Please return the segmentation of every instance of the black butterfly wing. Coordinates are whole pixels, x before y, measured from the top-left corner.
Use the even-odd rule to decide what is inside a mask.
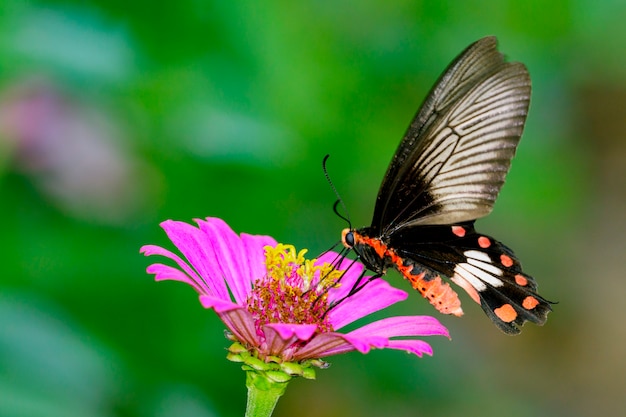
[[[522,63],[507,63],[497,50],[495,37],[487,37],[472,44],[451,63],[430,93],[410,125],[395,154],[379,190],[371,228],[384,237],[402,228],[420,225],[450,224],[477,219],[490,212],[507,174],[524,126],[530,99],[530,77]]]
[[[477,233],[474,229],[472,221],[458,225],[450,226],[423,226],[404,229],[393,235],[389,244],[405,263],[413,266],[413,275],[425,271],[427,279],[442,275],[461,287],[479,304],[494,323],[505,333],[516,334],[520,332],[520,326],[529,321],[539,325],[544,324],[551,309],[550,303],[537,294],[537,285],[532,277],[523,272],[520,262],[511,249],[489,236]]]

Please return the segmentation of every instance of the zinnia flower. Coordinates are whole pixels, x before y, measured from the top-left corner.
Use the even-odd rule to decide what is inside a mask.
[[[339,260],[337,253],[329,252],[314,260],[304,259],[305,250],[297,252],[293,246],[279,244],[270,236],[255,236],[243,233],[239,236],[222,220],[215,218],[197,220],[198,228],[183,222],[168,220],[160,224],[172,242],[184,256],[186,260],[166,249],[152,245],[143,246],[140,251],[146,255],[162,255],[174,261],[177,267],[156,263],[149,266],[147,272],[155,275],[156,280],[177,280],[191,285],[198,293],[202,305],[215,311],[228,329],[228,336],[234,343],[229,350],[229,359],[244,363],[244,370],[248,371],[248,389],[251,384],[285,383],[293,376],[315,377],[312,366],[325,367],[320,358],[356,350],[365,354],[373,348],[398,349],[421,356],[425,353],[432,356],[432,347],[415,336],[448,335],[447,329],[431,316],[403,316],[383,318],[346,333],[338,332],[351,323],[406,298],[408,293],[390,286],[384,279],[360,279],[364,266],[347,259]]]

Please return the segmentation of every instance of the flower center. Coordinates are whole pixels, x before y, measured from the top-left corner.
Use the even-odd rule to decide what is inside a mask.
[[[334,269],[331,264],[314,265],[316,259],[308,260],[303,257],[307,249],[297,252],[294,246],[279,244],[274,248],[270,246],[265,246],[266,265],[267,271],[266,275],[255,282],[254,287],[247,301],[248,309],[255,317],[258,326],[273,323],[317,324],[319,332],[326,332],[334,330],[326,315],[329,308],[328,300],[328,290],[339,285],[338,280],[344,272]]]

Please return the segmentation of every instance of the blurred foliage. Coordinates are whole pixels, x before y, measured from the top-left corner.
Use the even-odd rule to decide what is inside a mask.
[[[557,416],[618,415],[624,408],[626,327],[622,324],[623,268],[626,249],[626,114],[626,5],[623,1],[559,0],[547,3],[538,1],[244,2],[51,1],[25,2],[6,0],[0,6],[0,198],[2,270],[0,274],[0,416],[242,416],[245,402],[244,373],[226,359],[222,325],[213,314],[202,309],[187,285],[153,282],[144,269],[151,262],[137,253],[142,244],[170,245],[157,223],[168,218],[187,221],[204,216],[221,216],[237,231],[270,235],[316,254],[334,244],[344,223],[331,212],[334,197],[320,169],[323,156],[330,153],[328,169],[356,225],[368,223],[378,184],[409,120],[441,71],[466,45],[490,33],[498,36],[503,53],[528,65],[533,81],[533,98],[525,135],[494,213],[478,225],[516,249],[547,298],[559,301],[545,328],[527,326],[520,337],[502,336],[467,298],[466,318],[440,318],[451,329],[452,341],[433,339],[435,357],[422,359],[387,351],[340,356],[314,381],[295,381],[279,404],[275,415],[444,416]],[[415,294],[393,311],[404,314],[435,312]],[[390,277],[395,285],[407,287],[398,276]]]

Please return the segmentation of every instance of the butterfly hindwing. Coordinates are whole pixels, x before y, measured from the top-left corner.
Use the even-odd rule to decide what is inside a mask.
[[[515,334],[520,332],[519,326],[528,321],[541,325],[545,323],[548,314],[551,310],[550,303],[536,293],[537,285],[533,278],[524,272],[519,261],[511,249],[489,236],[475,232],[472,222],[449,226],[427,226],[410,228],[400,232],[390,240],[389,244],[398,256],[415,265],[414,272],[425,271],[427,277],[444,276],[465,290],[473,300],[480,304],[484,311],[499,328],[506,333]]]

